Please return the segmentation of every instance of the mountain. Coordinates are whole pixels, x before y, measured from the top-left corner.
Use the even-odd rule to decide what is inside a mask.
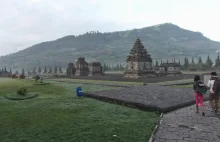
[[[154,60],[159,60],[163,59],[165,60],[173,58],[181,59],[187,56],[199,56],[205,55],[205,56],[214,54],[215,56],[215,51],[220,49],[220,42],[213,41],[208,38],[203,36],[201,32],[195,32],[180,28],[176,25],[169,23],[159,25],[137,29],[122,31],[103,33],[92,31],[94,32],[88,32],[84,34],[76,36],[72,35],[66,36],[59,39],[53,41],[43,42],[32,46],[16,53],[0,57],[0,68],[5,66],[13,68],[21,68],[32,69],[39,66],[43,67],[46,66],[51,66],[60,65],[65,68],[69,62],[73,62],[80,56],[84,56],[87,61],[94,59],[102,62],[103,63],[112,64],[122,62],[120,63],[125,63],[126,57],[130,51],[138,35],[147,50],[151,55]]]

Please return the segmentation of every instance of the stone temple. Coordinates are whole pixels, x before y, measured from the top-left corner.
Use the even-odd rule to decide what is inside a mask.
[[[89,74],[89,69],[88,64],[85,60],[85,58],[81,57],[79,59],[78,57],[78,61],[77,59],[75,66],[76,64],[76,73],[75,74],[79,76],[88,76]]]
[[[152,64],[152,60],[146,49],[144,47],[139,38],[137,38],[134,44],[132,49],[131,49],[130,53],[127,57],[126,63],[127,61],[126,71],[124,72],[125,76],[126,77],[137,78],[142,77],[155,76],[155,71],[153,69]]]

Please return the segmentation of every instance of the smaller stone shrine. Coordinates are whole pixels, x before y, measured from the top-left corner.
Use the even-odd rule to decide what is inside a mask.
[[[88,76],[89,74],[89,69],[88,64],[85,60],[85,58],[81,57],[79,59],[78,57],[78,61],[77,59],[75,66],[76,64],[76,75],[81,76]]]
[[[155,67],[155,71],[157,75],[161,76],[162,75],[166,75],[165,68],[162,66],[160,66],[164,63],[161,62],[161,65],[156,65]]]
[[[67,67],[66,72],[67,76],[74,76],[76,72],[76,69],[73,63],[69,63],[68,65],[68,69]]]
[[[103,76],[104,74],[103,73],[103,69],[100,62],[93,62],[89,63],[89,76]]]
[[[178,63],[172,62],[174,63],[170,63],[166,62],[168,63],[162,63],[160,66],[160,68],[164,68],[165,73],[168,75],[178,75],[182,74],[180,71],[180,65]]]
[[[126,77],[137,78],[141,77],[154,76],[156,75],[154,70],[153,69],[152,64],[152,60],[146,49],[144,47],[139,38],[137,38],[134,44],[132,49],[131,49],[130,53],[127,57],[126,63],[127,61],[126,71],[124,72],[125,76]]]

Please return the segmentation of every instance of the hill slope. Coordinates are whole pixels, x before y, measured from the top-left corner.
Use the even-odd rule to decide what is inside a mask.
[[[53,41],[46,42],[40,43],[26,49],[10,55],[0,57],[0,67],[6,66],[14,68],[28,68],[30,69],[36,66],[49,66],[60,65],[66,67],[69,62],[73,62],[77,57],[82,56],[86,57],[88,61],[92,58],[110,64],[117,62],[125,62],[126,57],[132,47],[137,35],[139,36],[148,52],[151,54],[152,58],[157,60],[164,59],[168,59],[169,57],[176,58],[182,58],[186,56],[201,55],[213,54],[216,50],[220,49],[220,43],[209,39],[205,37],[200,33],[187,30],[181,28],[175,25],[168,23],[160,25],[125,31],[122,31],[107,33],[92,32],[77,36],[70,35]]]

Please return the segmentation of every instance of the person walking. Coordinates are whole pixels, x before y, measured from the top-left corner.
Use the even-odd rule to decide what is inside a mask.
[[[204,97],[203,97],[207,90],[207,88],[203,82],[201,80],[199,75],[196,75],[194,78],[194,82],[193,86],[195,99],[196,105],[196,113],[200,113],[199,112],[198,104],[200,103],[200,105],[202,108],[202,115],[205,116],[204,107]]]
[[[216,112],[218,111],[219,103],[219,97],[218,93],[215,93],[213,89],[213,86],[216,79],[217,73],[215,72],[211,72],[211,77],[207,84],[207,86],[210,90],[209,97],[209,103],[211,107],[212,110]]]

